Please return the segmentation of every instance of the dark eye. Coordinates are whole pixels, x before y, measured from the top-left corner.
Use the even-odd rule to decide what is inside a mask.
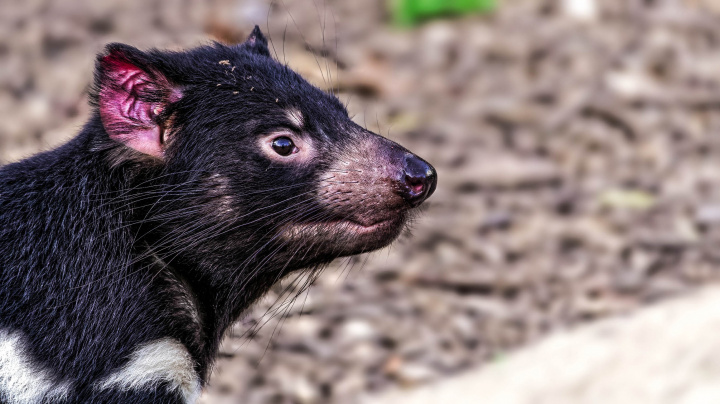
[[[291,139],[287,137],[280,137],[273,140],[272,145],[273,150],[279,154],[283,156],[287,156],[297,151],[297,149]]]

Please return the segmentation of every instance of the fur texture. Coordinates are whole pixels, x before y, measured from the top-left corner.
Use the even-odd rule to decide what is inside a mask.
[[[0,397],[2,402],[131,403],[193,402],[207,378],[222,336],[230,324],[275,282],[292,271],[318,268],[337,257],[373,250],[391,243],[401,231],[411,210],[434,191],[436,176],[432,167],[400,146],[353,124],[338,99],[312,86],[288,68],[271,58],[264,38],[257,27],[246,43],[233,47],[216,44],[183,52],[141,51],[126,45],[112,44],[98,57],[91,101],[96,110],[78,136],[61,147],[0,169],[0,351],[8,355],[0,359]],[[425,170],[421,177],[409,172],[409,161]]]

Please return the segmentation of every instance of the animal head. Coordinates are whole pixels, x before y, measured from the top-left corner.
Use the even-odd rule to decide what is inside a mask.
[[[132,174],[133,184],[126,193],[140,236],[165,261],[179,267],[204,268],[199,277],[213,277],[219,282],[230,277],[261,277],[270,273],[269,280],[296,269],[326,263],[337,257],[362,253],[386,246],[400,234],[411,214],[435,190],[437,175],[432,166],[403,147],[353,123],[342,103],[334,96],[315,87],[285,65],[272,58],[265,38],[257,27],[244,43],[234,46],[215,44],[183,52],[141,51],[127,45],[112,44],[98,57],[93,102],[106,136],[100,147],[107,151],[107,161],[114,169]]]

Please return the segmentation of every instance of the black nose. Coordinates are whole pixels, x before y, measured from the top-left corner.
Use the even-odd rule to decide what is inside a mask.
[[[435,191],[437,183],[437,174],[434,168],[428,163],[422,159],[410,153],[406,153],[404,160],[404,192],[403,197],[414,207],[418,206],[424,201]]]

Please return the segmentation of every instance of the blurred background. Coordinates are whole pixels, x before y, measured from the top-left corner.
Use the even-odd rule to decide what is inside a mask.
[[[213,41],[240,43],[257,23],[272,40],[273,53],[319,87],[337,92],[357,123],[402,144],[436,166],[440,185],[410,233],[383,251],[337,262],[325,271],[310,291],[292,299],[301,290],[286,280],[235,326],[227,338],[203,403],[350,403],[367,394],[416,388],[478,366],[502,362],[512,351],[578,324],[633,311],[637,308],[720,280],[720,77],[720,3],[713,0],[505,0],[486,2],[474,12],[449,15],[451,10],[408,17],[385,0],[212,0],[106,0],[0,0],[0,164],[15,161],[69,140],[89,116],[87,96],[95,54],[114,40],[144,48],[182,49]]]

